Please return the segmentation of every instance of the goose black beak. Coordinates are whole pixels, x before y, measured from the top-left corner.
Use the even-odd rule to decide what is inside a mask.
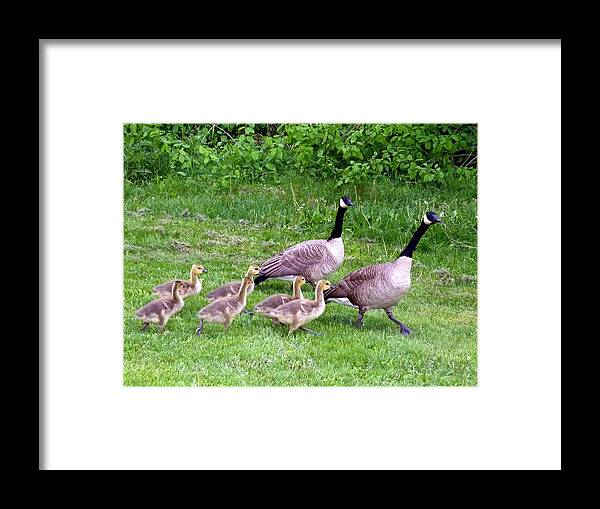
[[[444,224],[443,223],[443,222],[440,218],[440,217],[435,214],[432,213],[430,216],[430,218],[433,222],[438,223]]]

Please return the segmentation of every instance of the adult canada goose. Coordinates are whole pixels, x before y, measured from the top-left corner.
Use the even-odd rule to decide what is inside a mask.
[[[406,247],[395,261],[364,267],[352,272],[324,293],[325,301],[338,303],[358,308],[357,326],[362,327],[363,314],[370,309],[384,309],[389,319],[398,324],[403,335],[407,335],[412,331],[394,317],[392,309],[404,296],[410,288],[411,280],[412,256],[414,251],[422,236],[433,223],[443,223],[436,214],[430,211],[424,214],[420,225],[417,229]]]
[[[327,240],[311,240],[300,243],[286,249],[276,254],[261,264],[260,273],[254,280],[256,285],[270,278],[292,281],[296,275],[304,276],[307,281],[314,285],[318,280],[322,279],[339,268],[344,258],[344,246],[342,238],[342,232],[344,216],[348,207],[354,205],[350,197],[344,196],[340,200],[333,230]]]
[[[205,321],[222,324],[228,329],[233,319],[241,313],[245,308],[247,300],[247,291],[252,282],[252,277],[245,277],[241,284],[238,294],[218,299],[208,305],[200,310],[197,315],[200,320],[199,325],[196,330],[196,334],[200,336]]]
[[[272,318],[275,323],[277,323],[276,319],[269,316],[271,312],[280,306],[294,300],[303,298],[301,287],[306,281],[303,276],[297,276],[294,280],[293,287],[294,291],[292,296],[285,294],[278,294],[270,296],[254,306],[254,311],[258,314]]]
[[[266,316],[276,319],[278,322],[289,326],[289,331],[288,335],[298,329],[314,334],[318,334],[316,332],[303,326],[317,318],[325,311],[325,305],[323,292],[331,287],[330,282],[325,280],[319,280],[316,286],[316,294],[314,300],[298,299],[278,307]]]
[[[237,295],[239,292],[242,281],[235,281],[233,282],[227,283],[208,293],[206,297],[209,302],[226,297]],[[256,265],[251,265],[246,273],[246,277],[251,278],[259,273],[259,267]],[[255,286],[254,281],[251,282],[247,289],[247,295],[251,294]]]
[[[189,297],[200,293],[202,286],[202,281],[198,277],[199,274],[207,272],[207,269],[197,263],[191,266],[190,277],[190,281],[182,281],[182,286],[179,291],[183,298]],[[175,280],[171,280],[171,281],[158,285],[153,288],[153,293],[161,297],[168,297],[171,293],[172,286]]]
[[[163,330],[170,317],[182,309],[184,304],[180,291],[184,283],[179,280],[175,280],[172,285],[170,296],[161,298],[149,303],[141,308],[136,313],[136,317],[144,322],[142,327],[142,331],[146,330],[150,323],[156,323]]]

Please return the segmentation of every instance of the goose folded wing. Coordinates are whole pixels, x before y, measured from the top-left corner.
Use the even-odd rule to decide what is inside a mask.
[[[327,253],[326,241],[320,240],[313,240],[304,242],[291,247],[275,255],[260,265],[260,274],[271,277],[289,276],[302,274],[306,268],[323,261]]]
[[[352,302],[352,298],[357,291],[366,283],[373,281],[377,277],[378,271],[378,264],[358,269],[350,273],[337,283],[324,292],[324,298],[349,298]]]

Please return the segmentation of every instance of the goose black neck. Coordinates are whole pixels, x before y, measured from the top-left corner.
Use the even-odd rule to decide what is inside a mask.
[[[328,240],[331,240],[342,236],[342,231],[344,215],[346,211],[346,208],[339,206],[336,216],[335,223],[334,227]]]
[[[429,227],[430,225],[423,222],[422,221],[420,225],[413,235],[407,246],[405,248],[400,254],[400,258],[401,256],[412,258],[413,253],[422,237]]]

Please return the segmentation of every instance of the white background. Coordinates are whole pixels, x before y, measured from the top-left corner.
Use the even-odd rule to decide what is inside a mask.
[[[44,41],[41,49],[44,198],[43,226],[45,230],[44,289],[45,315],[43,390],[45,409],[43,469],[260,469],[264,468],[335,469],[557,469],[561,467],[560,412],[561,233],[560,208],[561,102],[560,43],[320,43],[94,43]],[[122,195],[122,122],[477,122],[479,126],[479,319],[478,324],[479,386],[472,388],[123,388],[122,256],[123,228]],[[89,275],[94,285],[84,299],[69,300],[69,281]]]

